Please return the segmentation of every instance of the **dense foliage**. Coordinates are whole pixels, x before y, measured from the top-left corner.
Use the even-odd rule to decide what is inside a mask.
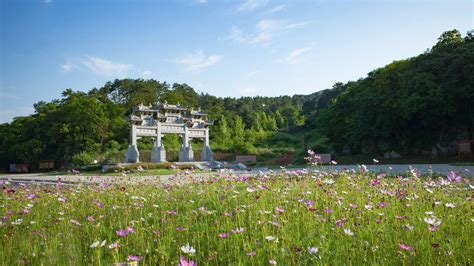
[[[474,44],[472,32],[463,37],[456,29],[442,34],[433,48],[418,56],[405,60],[397,61],[369,73],[367,77],[353,82],[335,84],[332,88],[306,95],[271,97],[261,97],[221,98],[206,94],[199,94],[187,84],[169,84],[155,80],[125,79],[108,82],[101,88],[94,88],[88,92],[65,90],[61,99],[35,104],[35,113],[31,116],[15,118],[13,122],[0,125],[0,168],[6,168],[9,163],[30,163],[33,167],[39,159],[54,159],[57,165],[65,165],[74,162],[82,164],[95,158],[103,159],[122,160],[121,155],[128,144],[129,128],[125,118],[131,107],[140,104],[153,104],[158,101],[181,104],[205,110],[216,123],[211,129],[211,143],[214,149],[237,153],[270,153],[274,151],[282,156],[294,153],[301,155],[309,148],[335,154],[347,154],[363,153],[382,154],[388,151],[396,151],[400,153],[419,153],[423,151],[447,147],[458,139],[472,139],[474,123]],[[179,149],[179,137],[167,136],[164,141],[166,148],[171,151]],[[139,141],[139,149],[144,150],[151,149],[151,140],[144,139]]]

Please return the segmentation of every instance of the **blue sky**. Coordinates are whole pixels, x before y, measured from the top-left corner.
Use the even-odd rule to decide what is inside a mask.
[[[0,60],[0,122],[9,122],[15,116],[32,114],[34,103],[43,100],[48,101],[60,97],[62,91],[67,88],[86,91],[94,87],[100,87],[107,81],[117,78],[154,78],[161,81],[187,83],[194,87],[196,91],[214,95],[235,97],[260,95],[269,96],[307,94],[330,87],[337,81],[345,82],[363,77],[370,71],[394,61],[414,56],[431,47],[442,32],[456,28],[464,34],[474,28],[473,1],[321,1],[209,0],[154,1],[114,0],[107,1],[51,0],[0,0],[1,55]]]

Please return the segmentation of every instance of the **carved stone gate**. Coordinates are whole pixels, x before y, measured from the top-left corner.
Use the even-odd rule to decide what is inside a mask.
[[[213,125],[213,121],[207,120],[207,113],[186,108],[178,104],[173,105],[165,103],[154,106],[148,106],[140,105],[133,108],[129,119],[131,126],[131,142],[125,155],[125,162],[139,162],[139,152],[137,146],[137,139],[143,137],[150,137],[154,139],[154,143],[151,155],[151,162],[166,162],[166,151],[162,141],[163,134],[179,134],[182,138],[182,143],[179,155],[179,161],[184,162],[194,161],[194,154],[190,142],[193,138],[205,140],[201,156],[201,161],[213,161],[213,154],[209,142],[209,130],[208,126]]]

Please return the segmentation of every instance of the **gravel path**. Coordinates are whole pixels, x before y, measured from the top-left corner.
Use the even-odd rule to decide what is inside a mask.
[[[55,184],[59,178],[63,184],[73,184],[81,182],[88,183],[100,183],[104,182],[109,183],[135,182],[140,183],[166,183],[170,181],[174,175],[146,176],[129,176],[125,177],[121,176],[83,176],[79,175],[63,176],[39,176],[33,172],[26,174],[16,174],[0,175],[0,180],[8,181],[14,183],[26,183],[33,182],[41,184]],[[395,174],[405,174],[413,167],[423,174],[429,174],[431,170],[434,173],[445,177],[450,170],[461,174],[466,177],[474,177],[474,166],[454,166],[446,164],[415,164],[411,165],[405,164],[403,165],[366,165],[367,169],[372,172],[383,172]],[[361,167],[357,165],[336,165],[332,166],[311,167],[310,170],[331,171],[343,171],[349,169],[357,170]],[[214,172],[208,173],[196,173],[186,175],[195,178],[209,178],[218,173]],[[251,171],[231,171],[236,174],[257,174],[262,171],[269,171],[266,169],[262,168]],[[287,171],[296,171],[299,169],[290,169]],[[273,170],[276,171],[285,171],[283,170]]]

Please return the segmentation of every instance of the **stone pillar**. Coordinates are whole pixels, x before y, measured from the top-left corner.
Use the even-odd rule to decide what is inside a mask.
[[[214,160],[213,155],[209,142],[209,129],[207,128],[205,129],[205,133],[204,144],[203,149],[201,153],[201,161],[212,161]]]
[[[180,152],[179,153],[179,161],[182,162],[190,162],[194,161],[194,154],[192,148],[192,147],[189,142],[189,131],[187,126],[184,127],[185,131],[183,138],[183,141]]]
[[[131,143],[128,148],[125,155],[125,162],[132,163],[138,163],[139,161],[139,152],[137,146],[136,125],[131,124]]]
[[[165,148],[162,142],[161,137],[162,139],[161,129],[161,125],[162,124],[158,123],[157,128],[157,135],[156,140],[153,147],[151,155],[151,161],[154,162],[166,162],[166,153]]]

